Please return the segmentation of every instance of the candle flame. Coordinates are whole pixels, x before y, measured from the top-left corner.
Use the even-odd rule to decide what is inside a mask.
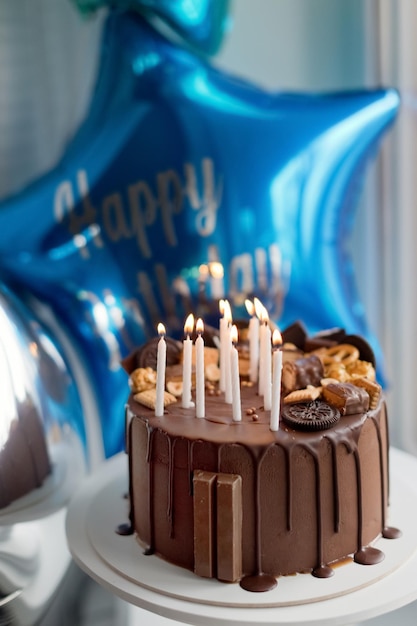
[[[245,306],[247,311],[250,316],[253,316],[255,312],[255,307],[253,303],[250,300],[246,299],[245,302]]]
[[[231,329],[230,334],[231,340],[234,345],[237,344],[238,338],[238,333],[237,326],[235,325],[233,325]]]
[[[159,323],[157,327],[157,329],[158,335],[162,337],[163,336],[166,334],[166,330],[164,325],[161,323]]]
[[[186,319],[184,327],[184,331],[186,335],[190,335],[192,333],[194,326],[194,315],[190,313]]]
[[[207,265],[205,264],[201,264],[199,267],[199,278],[204,281],[208,279],[207,278],[209,274],[209,269]]]
[[[273,346],[276,347],[282,344],[283,340],[282,341],[282,336],[279,330],[277,329],[276,328],[273,332],[272,339]]]
[[[220,262],[214,261],[209,263],[209,271],[211,276],[216,279],[220,279],[224,277],[224,270],[223,266]]]
[[[199,335],[200,335],[203,333],[204,329],[204,324],[202,319],[200,318],[199,318],[196,323],[196,330]]]
[[[266,311],[266,310],[264,306],[259,299],[255,297],[254,300],[254,306],[256,315],[261,322],[263,319],[264,311]]]
[[[224,317],[230,324],[232,321],[232,317],[231,308],[229,303],[228,300],[224,300]]]
[[[219,302],[219,311],[222,316],[223,316],[225,307],[225,303],[224,299],[220,299]]]

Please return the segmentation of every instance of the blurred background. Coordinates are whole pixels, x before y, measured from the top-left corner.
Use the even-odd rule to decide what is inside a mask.
[[[414,0],[270,0],[235,0],[231,3],[230,30],[221,49],[212,62],[221,69],[248,80],[268,91],[323,92],[380,87],[397,87],[401,97],[401,110],[394,127],[387,135],[377,157],[368,169],[365,184],[357,210],[352,248],[356,266],[356,277],[369,324],[381,344],[385,356],[392,444],[417,455],[417,420],[414,401],[417,303],[417,293],[413,283],[417,266],[416,155],[417,52],[415,38],[417,6]],[[107,11],[101,10],[89,19],[83,17],[69,0],[0,0],[0,198],[5,198],[23,188],[54,166],[85,116],[95,82],[102,29]],[[84,576],[70,566],[68,556],[61,556],[68,567],[47,614],[36,615],[41,624],[120,624],[125,623],[163,624],[172,622],[127,607],[90,583],[84,585]],[[408,607],[395,613],[398,624],[411,624],[413,608]],[[369,624],[393,623],[381,617],[371,620]]]

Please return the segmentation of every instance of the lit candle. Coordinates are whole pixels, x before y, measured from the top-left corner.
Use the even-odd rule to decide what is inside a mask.
[[[251,382],[256,383],[258,380],[259,356],[259,320],[255,313],[255,308],[253,303],[249,300],[245,300],[245,306],[251,318],[249,322],[249,342],[250,362],[249,377]]]
[[[238,338],[238,333],[236,325],[233,325],[230,332],[231,342],[230,363],[232,398],[232,409],[233,421],[241,421],[242,417],[241,412],[240,379],[239,372],[239,364],[238,351],[236,346]]]
[[[273,369],[272,392],[272,398],[270,420],[270,431],[277,431],[279,427],[281,396],[282,357],[282,353],[280,346],[282,343],[282,338],[278,329],[275,329],[272,338],[274,348],[273,357]]]
[[[204,361],[204,341],[202,335],[204,328],[203,321],[199,318],[196,324],[196,329],[198,336],[195,343],[196,361],[196,418],[205,418],[205,384]]]
[[[224,294],[224,284],[223,280],[224,276],[224,270],[223,266],[220,262],[216,261],[209,262],[209,266],[211,289],[211,295],[213,299],[219,299],[223,298]]]
[[[228,404],[232,404],[232,382],[230,368],[230,348],[231,344],[230,337],[230,330],[232,326],[232,312],[228,300],[223,300],[223,312],[222,333],[220,340],[220,379],[223,371],[223,389],[221,386],[219,391],[224,391],[224,399]]]
[[[268,316],[266,313],[266,320],[264,323],[265,328],[264,333],[264,381],[263,386],[264,408],[266,410],[271,410],[272,382],[272,357],[271,334],[271,330],[268,321]]]
[[[266,326],[265,322],[268,318],[266,309],[258,299],[254,297],[254,304],[255,310],[257,317],[260,321],[259,334],[259,361],[258,384],[258,391],[259,395],[264,395],[265,361],[265,330]]]
[[[219,309],[221,317],[219,323],[220,345],[220,353],[219,357],[220,363],[220,376],[219,387],[220,391],[224,392],[226,384],[225,385],[226,377],[226,362],[225,358],[226,340],[228,329],[228,321],[225,316],[225,312],[226,304],[224,299],[220,299],[219,304]]]
[[[155,416],[159,417],[163,416],[164,410],[165,377],[166,365],[166,353],[165,328],[163,324],[159,323],[157,328],[160,339],[158,343],[157,356],[157,365],[156,388],[156,393]]]
[[[182,408],[189,408],[194,406],[191,397],[192,366],[192,341],[190,336],[194,326],[194,317],[191,313],[185,321],[184,330],[186,337],[183,342],[183,380],[182,403]]]

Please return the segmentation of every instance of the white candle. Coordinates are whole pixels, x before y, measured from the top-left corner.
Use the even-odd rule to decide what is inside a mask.
[[[232,409],[233,421],[241,421],[242,417],[241,410],[240,381],[238,351],[236,347],[238,336],[237,327],[233,324],[231,331],[231,349],[230,356],[231,354],[230,363],[231,378],[232,400]]]
[[[184,330],[186,337],[183,342],[183,380],[182,403],[182,408],[189,408],[194,406],[191,397],[192,367],[192,341],[190,335],[192,332],[194,325],[194,317],[191,313],[187,318],[184,326]]]
[[[231,343],[231,336],[230,336],[232,324],[232,317],[230,303],[226,300],[224,302],[224,317],[226,321],[224,328],[224,336],[223,357],[224,379],[224,384],[225,402],[231,405],[232,401],[231,374],[230,365]]]
[[[158,326],[158,332],[160,339],[158,343],[157,356],[157,365],[156,388],[156,395],[155,416],[159,417],[163,416],[164,410],[165,377],[166,365],[166,352],[165,329],[164,325],[160,323]]]
[[[257,317],[260,321],[259,334],[259,364],[258,387],[258,391],[259,395],[264,395],[265,362],[265,341],[266,325],[268,321],[268,316],[267,312],[265,308],[259,300],[256,297],[254,300],[254,305]]]
[[[195,343],[196,359],[196,418],[205,418],[205,384],[204,361],[204,341],[202,335],[204,329],[204,325],[201,319],[198,319],[196,325],[196,329],[198,336]]]
[[[219,323],[220,345],[220,353],[219,357],[220,363],[220,376],[219,387],[220,391],[224,392],[226,385],[226,361],[225,356],[227,335],[228,329],[228,321],[225,316],[225,312],[226,304],[222,298],[219,302],[219,309],[221,316]]]
[[[272,357],[271,334],[271,330],[268,322],[265,323],[264,338],[264,382],[263,386],[264,408],[266,410],[271,410],[272,383]]]
[[[211,289],[211,295],[213,299],[219,299],[223,298],[224,294],[224,270],[223,266],[220,262],[216,261],[209,262],[209,266]]]
[[[272,392],[272,399],[270,419],[270,431],[277,431],[279,427],[281,396],[282,357],[282,352],[279,347],[282,342],[282,338],[280,332],[275,328],[272,339],[274,347],[273,358],[273,369]]]
[[[256,383],[258,380],[259,358],[259,320],[255,313],[255,309],[254,305],[251,301],[247,300],[245,302],[246,308],[251,318],[249,322],[249,347],[250,359],[249,378],[252,383]]]

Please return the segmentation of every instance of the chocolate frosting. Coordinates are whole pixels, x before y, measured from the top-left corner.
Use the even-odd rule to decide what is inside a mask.
[[[358,561],[374,560],[366,546],[385,530],[388,495],[388,431],[385,405],[381,401],[375,411],[345,416],[336,426],[320,432],[299,432],[283,424],[276,433],[269,429],[269,411],[264,411],[261,400],[250,387],[241,387],[242,422],[233,422],[231,407],[217,396],[207,396],[206,418],[195,419],[193,409],[183,409],[179,403],[168,406],[163,417],[157,419],[153,413],[130,398],[127,410],[131,512],[132,527],[149,554],[154,552],[178,565],[194,570],[192,474],[196,470],[231,473],[242,475],[243,503],[243,587],[260,586],[274,576],[309,571],[319,577],[332,575],[331,563],[356,553]],[[254,408],[259,418],[254,421],[250,412]]]

